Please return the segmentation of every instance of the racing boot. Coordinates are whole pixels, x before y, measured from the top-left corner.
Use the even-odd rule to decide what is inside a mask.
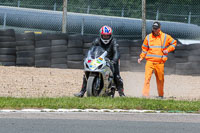
[[[73,95],[76,97],[83,97],[86,91],[86,87],[87,83],[85,76],[83,78],[83,82],[81,91]]]
[[[81,91],[73,95],[76,97],[83,97],[85,92],[81,90]]]
[[[121,97],[125,97],[124,90],[125,89],[121,88],[119,89],[118,90],[119,96]]]
[[[121,97],[125,97],[123,86],[123,82],[122,78],[118,75],[116,77],[116,87],[118,90],[119,96]]]

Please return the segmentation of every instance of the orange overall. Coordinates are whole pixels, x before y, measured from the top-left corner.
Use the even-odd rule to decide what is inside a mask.
[[[174,51],[176,46],[176,40],[174,40],[171,36],[164,33],[160,31],[160,35],[155,37],[152,33],[146,36],[142,46],[142,53],[140,54],[140,58],[143,59],[145,58],[147,60],[145,68],[145,78],[144,87],[142,92],[143,96],[147,97],[149,96],[150,86],[150,82],[153,71],[154,71],[156,77],[158,93],[159,96],[163,96],[164,94],[164,90],[163,92],[164,86],[164,63],[166,62],[167,58],[167,54],[165,54],[164,55],[163,50],[167,50],[169,52]]]

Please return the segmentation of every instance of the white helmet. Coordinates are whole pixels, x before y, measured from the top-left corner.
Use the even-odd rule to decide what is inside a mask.
[[[106,26],[101,27],[100,32],[100,38],[101,40],[105,45],[109,43],[112,39],[112,32],[113,32],[111,27],[104,25]]]

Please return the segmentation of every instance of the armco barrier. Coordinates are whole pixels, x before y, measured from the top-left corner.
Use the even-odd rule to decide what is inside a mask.
[[[8,30],[0,30],[0,64],[7,66],[24,66],[47,67],[58,68],[83,69],[83,58],[87,53],[88,49],[92,46],[92,42],[97,36],[83,36],[79,34],[78,35],[56,34],[37,34],[31,33],[15,34],[14,30],[10,29]],[[168,60],[165,64],[165,74],[179,74],[200,75],[199,67],[200,63],[200,44],[194,44],[190,45],[177,45],[175,52],[169,53],[168,56]],[[142,40],[117,40],[119,46],[119,50],[121,55],[120,62],[120,71],[145,71],[145,61],[142,62],[142,64],[138,64],[137,61],[141,52]]]

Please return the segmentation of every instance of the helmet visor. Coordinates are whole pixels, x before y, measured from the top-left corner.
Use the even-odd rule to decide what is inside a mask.
[[[111,37],[111,35],[101,35],[101,38],[104,40],[109,40]]]

